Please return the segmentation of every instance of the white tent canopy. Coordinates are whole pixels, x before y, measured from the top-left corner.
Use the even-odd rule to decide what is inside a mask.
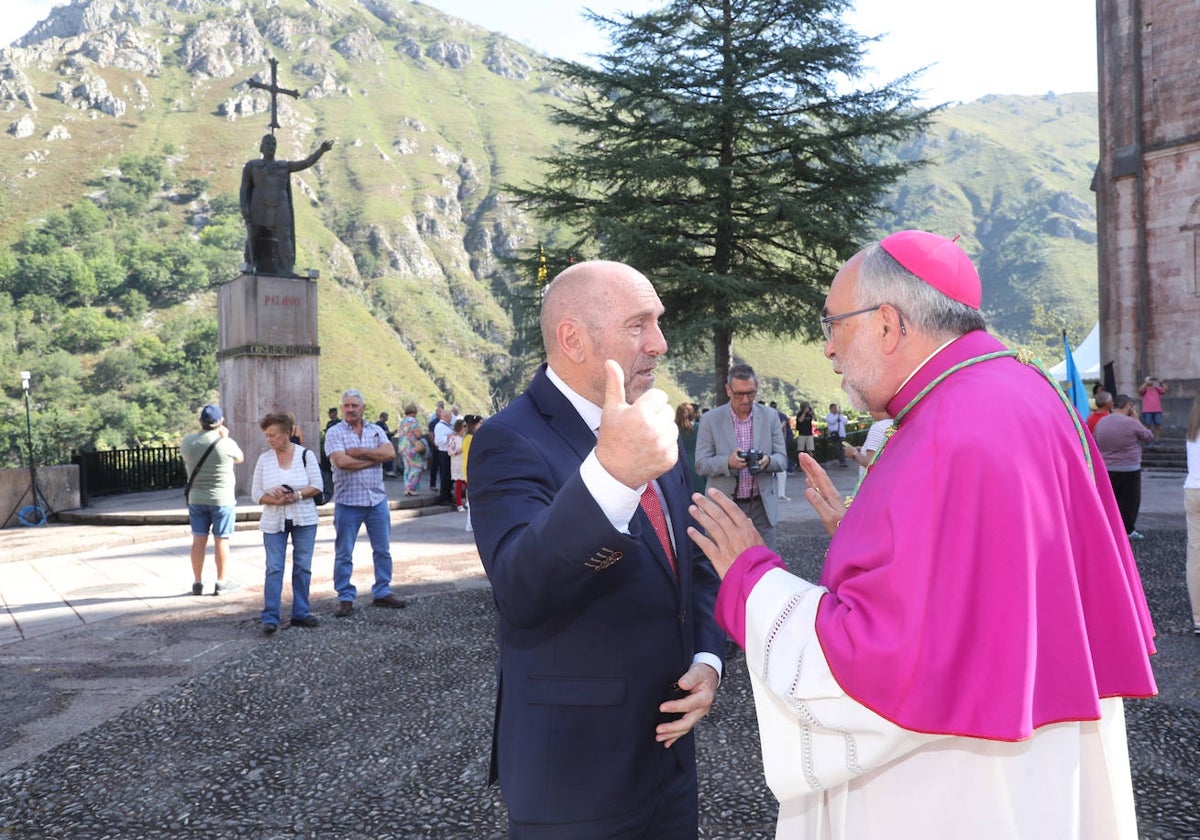
[[[1071,353],[1082,380],[1101,380],[1101,374],[1099,336],[1099,323],[1097,322],[1086,337]],[[1049,373],[1058,381],[1065,381],[1067,377],[1067,365],[1065,360],[1049,369]]]

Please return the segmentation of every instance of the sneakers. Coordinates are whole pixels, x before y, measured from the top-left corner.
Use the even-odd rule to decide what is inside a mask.
[[[1145,537],[1141,534],[1135,530],[1133,530],[1128,534],[1128,538],[1132,541],[1133,540],[1141,540]]]
[[[203,584],[200,582],[194,582],[192,586],[191,594],[194,596],[202,595],[203,591]]]
[[[240,583],[230,580],[226,581],[216,581],[213,595],[219,595],[223,593],[235,591],[243,587]],[[195,587],[194,585],[193,591],[195,591]]]
[[[1198,636],[1200,636],[1200,625],[1195,625],[1193,629],[1193,633]]]
[[[320,622],[316,617],[310,615],[303,617],[293,617],[290,622],[290,626],[294,627],[309,628],[315,628],[319,626]]]

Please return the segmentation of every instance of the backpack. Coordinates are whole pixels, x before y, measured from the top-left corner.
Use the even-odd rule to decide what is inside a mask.
[[[324,489],[327,485],[323,474],[322,477],[322,491],[312,498],[317,506],[321,506],[326,504],[331,500],[333,495],[331,491]],[[302,455],[302,461],[307,471],[307,456],[311,450],[304,448]]]

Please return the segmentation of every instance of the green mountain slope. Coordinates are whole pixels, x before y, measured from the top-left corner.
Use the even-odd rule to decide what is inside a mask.
[[[1096,216],[1090,185],[1098,153],[1097,97],[1091,93],[1038,97],[992,96],[944,111],[935,129],[897,154],[908,159],[926,158],[932,162],[901,185],[880,221],[880,228],[921,227],[949,235],[962,234],[961,243],[976,259],[984,285],[984,306],[990,324],[998,333],[1041,349],[1048,334],[1051,345],[1065,327],[1076,342],[1085,336],[1097,316]]]
[[[554,242],[561,233],[511,207],[501,185],[538,179],[538,157],[571,140],[547,119],[547,106],[562,97],[542,58],[510,39],[405,0],[243,0],[75,0],[30,32],[18,47],[0,51],[0,106],[7,110],[0,142],[0,330],[14,338],[0,344],[0,370],[34,369],[37,392],[44,460],[60,460],[64,448],[172,441],[215,386],[215,284],[238,273],[243,233],[235,204],[242,163],[254,157],[269,120],[269,97],[244,84],[250,77],[269,82],[268,57],[278,57],[280,85],[302,95],[280,98],[280,158],[302,159],[325,137],[338,144],[316,167],[294,175],[299,269],[320,270],[321,404],[332,405],[343,387],[361,387],[375,410],[395,411],[411,399],[426,408],[442,396],[484,415],[504,403],[527,378],[530,359],[514,292],[535,270],[526,259],[538,241]],[[1002,336],[1050,349],[1063,325],[1080,339],[1096,313],[1095,221],[1088,186],[1097,149],[1095,96],[993,97],[944,111],[934,129],[895,153],[932,162],[900,186],[879,219],[879,228],[920,227],[962,235],[983,270],[988,319]],[[734,349],[761,372],[764,396],[788,408],[805,397],[819,404],[839,399],[838,384],[817,346],[750,340]],[[22,463],[23,409],[15,373],[0,411],[0,462]],[[668,366],[663,383],[673,398],[712,403],[707,372]]]

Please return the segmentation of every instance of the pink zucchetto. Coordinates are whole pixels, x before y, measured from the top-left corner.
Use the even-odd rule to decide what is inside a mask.
[[[982,295],[980,278],[968,255],[953,240],[928,232],[917,230],[905,230],[893,234],[881,240],[880,246],[910,272],[951,298],[974,309],[980,309]]]

